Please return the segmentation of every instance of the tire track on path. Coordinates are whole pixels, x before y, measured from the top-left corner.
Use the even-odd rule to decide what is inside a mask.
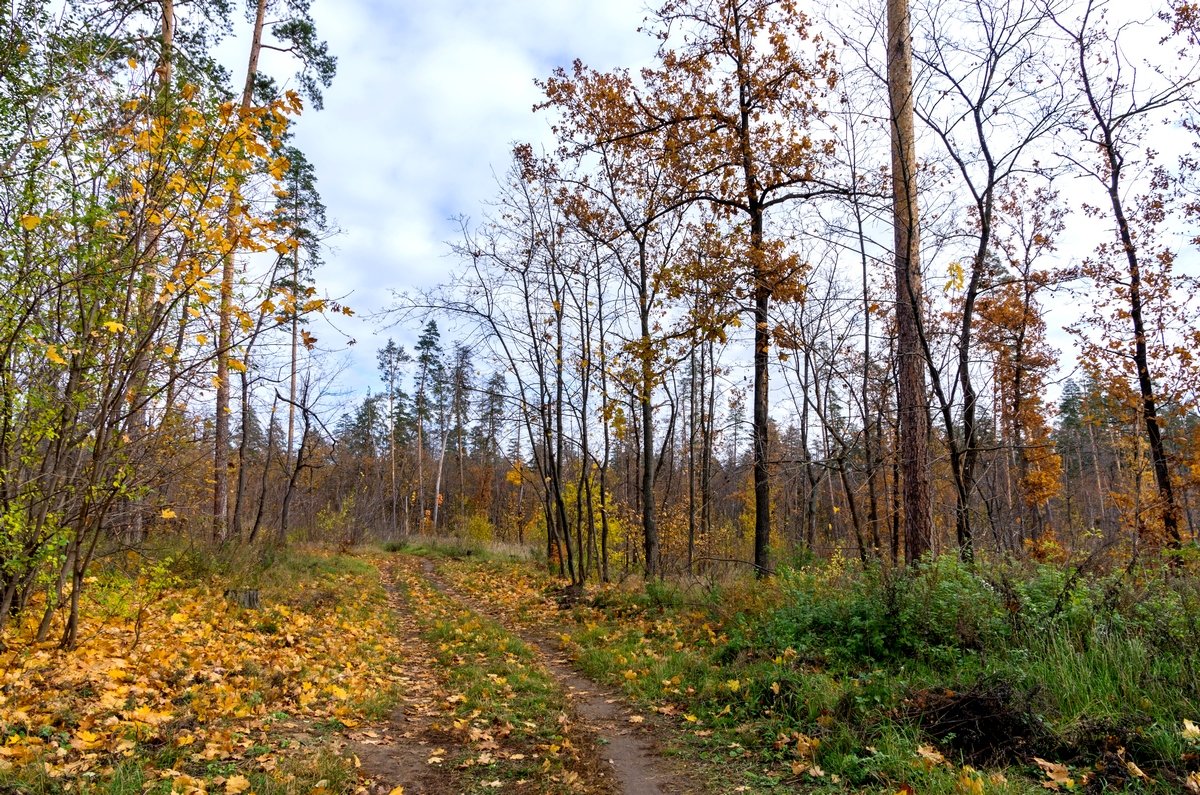
[[[657,752],[658,743],[653,733],[656,727],[653,722],[637,723],[630,719],[638,717],[617,692],[578,673],[551,638],[531,631],[523,631],[508,625],[498,613],[456,589],[438,573],[435,564],[427,558],[421,558],[422,572],[434,587],[468,609],[492,619],[520,638],[535,651],[541,663],[560,685],[586,734],[593,738],[596,751],[619,785],[622,795],[682,795],[705,792],[687,774]]]
[[[422,638],[418,622],[403,598],[391,567],[385,564],[379,567],[389,606],[399,630],[396,640],[403,652],[401,680],[405,690],[404,696],[384,727],[363,729],[349,734],[349,749],[355,753],[367,774],[374,780],[371,793],[386,794],[401,786],[405,795],[458,795],[462,792],[449,772],[430,766],[429,759],[435,750],[460,745],[453,736],[437,727],[448,720],[445,699],[448,695],[442,686],[432,662],[435,658],[432,646]]]

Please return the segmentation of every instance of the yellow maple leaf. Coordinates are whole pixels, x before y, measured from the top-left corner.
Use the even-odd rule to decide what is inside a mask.
[[[228,365],[230,369],[243,374],[247,369],[245,363],[240,360],[234,359],[229,359]]]
[[[1126,768],[1132,777],[1139,779],[1148,780],[1149,778],[1145,772],[1141,770],[1139,766],[1134,762],[1130,760],[1126,760]]]
[[[736,692],[740,689],[741,685],[740,681],[737,679],[731,679],[726,681],[726,685],[731,692]]]
[[[1200,728],[1192,721],[1188,719],[1182,721],[1183,725],[1183,729],[1180,733],[1185,739],[1192,740],[1200,739]]]
[[[41,217],[34,214],[26,214],[21,217],[20,222],[21,226],[27,231],[31,231],[39,225],[41,221]]]
[[[923,745],[918,747],[917,752],[924,762],[925,767],[930,768],[947,763],[945,757],[933,747],[929,745]]]
[[[126,325],[114,320],[110,320],[103,323],[102,326],[111,333],[120,333],[126,331]]]
[[[949,292],[952,290],[962,290],[965,283],[965,272],[961,263],[956,261],[949,264],[947,269],[948,273],[948,280],[943,288],[943,292]]]
[[[1042,782],[1044,788],[1057,790],[1061,785],[1069,789],[1074,786],[1074,781],[1069,775],[1069,771],[1066,765],[1050,762],[1039,757],[1034,757],[1034,761],[1043,771],[1049,780]]]
[[[235,795],[244,792],[250,788],[251,784],[247,777],[240,775],[235,775],[228,778],[225,783],[225,792],[229,795]]]
[[[984,795],[984,784],[983,780],[974,769],[968,766],[964,766],[960,772],[957,781],[957,791],[966,795]]]
[[[171,715],[168,713],[154,711],[147,706],[142,706],[125,713],[126,719],[139,723],[150,725],[157,725],[170,719]]]
[[[794,734],[796,740],[795,747],[795,751],[797,755],[803,758],[815,758],[815,754],[820,745],[820,740],[801,733]]]
[[[74,737],[71,742],[71,746],[77,750],[85,751],[95,749],[101,747],[104,743],[104,735],[96,733],[84,729],[80,729],[75,732]]]
[[[169,520],[177,518],[177,514],[173,509],[169,508],[164,508],[160,513],[160,517],[165,520]]]
[[[51,345],[47,347],[45,356],[52,364],[63,365],[67,364],[66,360],[60,355],[55,345]]]
[[[277,157],[269,164],[269,172],[276,180],[282,180],[290,166],[290,161],[285,157]]]

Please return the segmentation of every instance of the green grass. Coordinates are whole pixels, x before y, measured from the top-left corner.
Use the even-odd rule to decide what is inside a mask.
[[[73,781],[51,778],[31,765],[17,773],[0,771],[0,792],[28,795],[63,795],[68,792],[86,795],[165,795],[172,792],[172,779],[149,773],[143,761],[133,759],[117,763],[110,776],[85,776]],[[251,790],[261,795],[305,795],[323,786],[326,793],[352,793],[357,781],[355,770],[350,761],[328,750],[323,749],[303,759],[286,759],[272,775],[255,772],[250,773]],[[203,771],[211,775],[233,773],[234,768]]]
[[[620,686],[635,703],[664,711],[676,720],[685,755],[707,763],[727,786],[747,786],[749,791],[895,792],[906,786],[920,793],[970,792],[1041,793],[1046,776],[1033,762],[1034,755],[1067,765],[1077,784],[1090,774],[1090,791],[1179,792],[1185,775],[1200,767],[1200,743],[1181,736],[1183,719],[1200,720],[1200,690],[1193,650],[1200,648],[1200,585],[1193,575],[1148,569],[1091,578],[1057,566],[992,562],[974,571],[947,557],[906,572],[861,567],[841,561],[782,571],[772,582],[735,581],[701,590],[667,582],[640,588],[601,587],[563,618],[570,650],[584,674]],[[480,565],[467,561],[449,567],[463,583],[480,583]],[[539,578],[547,595],[557,585],[525,566],[523,576]],[[1129,761],[1150,776],[1150,781],[1130,777]],[[797,736],[816,742],[797,753]]]

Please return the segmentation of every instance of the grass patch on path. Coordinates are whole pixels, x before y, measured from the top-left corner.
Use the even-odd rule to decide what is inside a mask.
[[[531,793],[572,793],[607,790],[596,789],[595,758],[581,750],[582,741],[574,730],[562,690],[539,662],[535,651],[497,622],[471,611],[434,587],[424,575],[422,560],[406,555],[398,557],[391,572],[420,626],[423,637],[432,644],[451,713],[445,726],[434,727],[446,733],[446,748],[434,748],[428,764],[443,767],[463,792],[493,792],[503,787]]]

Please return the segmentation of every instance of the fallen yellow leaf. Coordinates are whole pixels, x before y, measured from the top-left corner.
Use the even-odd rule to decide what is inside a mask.
[[[1065,765],[1058,763],[1053,763],[1039,757],[1034,757],[1034,761],[1044,772],[1049,780],[1042,783],[1043,788],[1056,790],[1063,786],[1069,789],[1074,786],[1074,781],[1069,775],[1068,769]]]
[[[926,767],[931,768],[939,765],[946,764],[946,759],[941,753],[931,746],[927,745],[918,746],[917,752],[924,762]]]

